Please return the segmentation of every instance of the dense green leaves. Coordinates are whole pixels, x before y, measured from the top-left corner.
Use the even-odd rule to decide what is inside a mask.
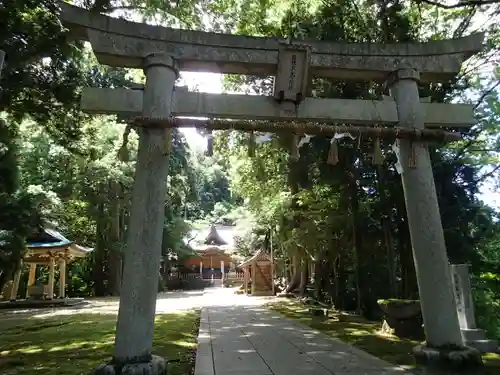
[[[8,280],[9,281],[15,271],[20,267],[22,258],[26,249],[25,238],[40,227],[41,223],[40,212],[36,205],[34,197],[27,192],[19,189],[18,166],[18,148],[16,142],[16,135],[13,131],[13,127],[8,127],[6,122],[0,118],[0,143],[1,147],[0,156],[0,174],[2,177],[0,180],[0,290]]]
[[[72,139],[79,135],[77,126],[79,115],[77,108],[77,98],[83,75],[79,60],[80,52],[76,45],[68,43],[66,32],[59,21],[57,1],[52,0],[33,1],[15,1],[3,2],[0,6],[0,18],[2,22],[0,26],[0,48],[5,51],[6,56],[2,79],[0,101],[0,111],[7,111],[17,122],[29,114],[50,131],[65,135]]]

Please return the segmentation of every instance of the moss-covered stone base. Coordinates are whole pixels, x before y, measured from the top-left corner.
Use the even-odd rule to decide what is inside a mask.
[[[476,370],[482,367],[483,364],[480,352],[476,349],[468,347],[455,348],[432,348],[425,345],[419,345],[413,348],[413,353],[417,366],[422,366],[430,370],[436,370],[436,373],[449,374],[470,373],[471,370]]]
[[[166,360],[161,357],[157,356],[152,356],[151,360],[147,362],[143,362],[126,364],[107,363],[100,366],[94,371],[94,375],[167,375],[167,364]]]

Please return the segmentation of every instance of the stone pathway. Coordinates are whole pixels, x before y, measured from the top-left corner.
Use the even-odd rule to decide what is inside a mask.
[[[285,318],[260,306],[262,301],[251,301],[251,297],[246,297],[247,306],[243,297],[234,298],[232,307],[228,301],[229,295],[224,295],[225,299],[217,306],[217,302],[211,302],[207,299],[207,306],[202,309],[199,339],[199,346],[196,359],[195,375],[333,375],[406,375],[412,373],[402,368],[392,365],[340,341],[328,337],[305,326]]]

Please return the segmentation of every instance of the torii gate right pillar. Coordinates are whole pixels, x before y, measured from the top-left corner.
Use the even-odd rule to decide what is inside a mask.
[[[457,315],[456,304],[453,293],[444,236],[429,152],[427,145],[416,142],[412,145],[410,140],[400,139],[400,161],[403,170],[401,174],[416,272],[418,284],[427,345],[416,348],[415,354],[429,359],[434,349],[445,348],[459,348],[464,346]],[[393,74],[391,91],[397,106],[399,125],[403,127],[424,128],[424,117],[418,91],[419,72],[407,66],[403,66]],[[410,152],[414,152],[415,168],[409,167]]]

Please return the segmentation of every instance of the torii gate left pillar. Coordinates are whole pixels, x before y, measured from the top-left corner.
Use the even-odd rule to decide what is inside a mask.
[[[127,245],[124,261],[123,280],[117,324],[114,355],[111,362],[100,366],[95,373],[105,375],[121,374],[126,375],[165,375],[167,363],[163,358],[152,355],[152,346],[161,251],[164,210],[169,162],[168,143],[172,139],[166,135],[169,130],[144,126],[138,129],[139,135],[139,144],[133,190],[131,213],[131,220],[128,232]],[[146,84],[144,92],[143,116],[152,118],[169,117],[174,84],[178,76],[178,70],[174,60],[168,55],[156,53],[144,57],[144,69],[146,76]]]

